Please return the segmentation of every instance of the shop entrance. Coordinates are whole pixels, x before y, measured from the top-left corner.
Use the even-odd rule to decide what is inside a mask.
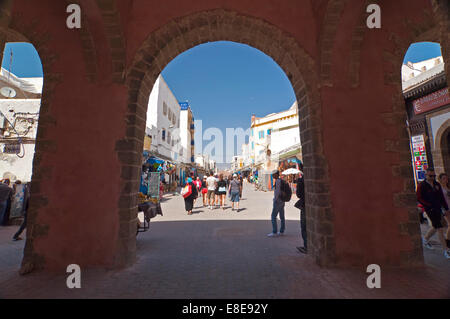
[[[444,138],[445,136],[447,137],[443,139],[441,143],[442,157],[444,160],[444,166],[445,172],[450,172],[450,127],[448,128],[447,128],[444,134]]]

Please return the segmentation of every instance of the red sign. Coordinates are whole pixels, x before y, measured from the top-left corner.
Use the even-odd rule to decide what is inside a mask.
[[[431,110],[450,103],[450,99],[449,88],[444,88],[433,93],[425,96],[419,99],[413,101],[413,105],[415,114],[418,114],[429,111]]]

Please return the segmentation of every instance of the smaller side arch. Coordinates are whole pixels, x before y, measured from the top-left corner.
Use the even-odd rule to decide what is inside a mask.
[[[35,32],[37,21],[24,22],[22,18],[19,14],[12,14],[8,27],[0,27],[0,45],[4,46],[8,42],[24,42],[31,43],[35,48],[41,60],[44,77],[39,115],[39,119],[36,140],[32,174],[33,178],[31,185],[31,197],[27,223],[27,231],[26,240],[20,273],[25,274],[37,269],[43,268],[45,263],[44,257],[36,253],[34,247],[36,238],[47,235],[49,226],[38,222],[40,212],[48,205],[48,200],[40,191],[40,185],[46,183],[51,178],[52,166],[41,165],[41,159],[46,152],[55,152],[57,148],[56,141],[49,139],[47,135],[48,128],[52,127],[56,125],[56,119],[50,115],[50,109],[52,93],[61,79],[61,75],[50,71],[53,64],[57,58],[49,49],[47,44],[49,40],[48,35]]]
[[[434,143],[432,151],[434,166],[437,176],[441,173],[445,173],[450,174],[450,151],[448,143],[448,137],[450,133],[450,119],[447,119],[440,127],[437,131],[436,136],[434,140]]]

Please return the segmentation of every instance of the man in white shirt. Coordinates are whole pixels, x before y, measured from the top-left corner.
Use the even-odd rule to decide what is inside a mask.
[[[215,192],[217,184],[217,181],[212,172],[210,172],[209,176],[206,181],[207,187],[207,198],[209,202],[209,209],[212,209],[215,201]]]

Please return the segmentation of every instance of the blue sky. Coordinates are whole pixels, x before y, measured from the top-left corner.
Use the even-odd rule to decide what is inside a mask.
[[[249,128],[251,115],[262,116],[288,109],[296,99],[290,83],[283,71],[271,58],[260,51],[246,45],[223,41],[209,43],[197,46],[181,54],[169,63],[163,71],[163,76],[174,94],[179,101],[189,101],[196,120],[202,119],[204,130],[209,127],[216,127],[222,130],[224,137],[226,128]],[[42,76],[42,68],[39,57],[33,46],[26,43],[15,43],[6,45],[2,64],[5,69],[9,69],[10,50],[13,49],[13,62],[11,71],[20,77],[35,77]],[[435,57],[441,55],[440,45],[436,43],[424,42],[411,45],[405,56],[404,62],[410,61],[415,62]],[[240,146],[235,150],[240,153]],[[205,141],[203,146],[209,142]]]
[[[413,63],[437,57],[442,55],[441,50],[440,44],[436,43],[428,42],[422,42],[418,43],[415,43],[411,45],[405,55],[403,63],[406,64],[408,61]]]
[[[202,119],[203,130],[209,127],[218,127],[225,138],[226,128],[240,128],[247,129],[250,125],[251,115],[261,116],[288,109],[295,101],[295,95],[288,79],[282,70],[271,58],[260,51],[246,45],[230,42],[213,42],[195,47],[181,54],[169,63],[162,74],[172,91],[179,101],[189,100],[192,109],[196,120]],[[234,148],[240,154],[240,145]],[[210,141],[203,141],[204,148]],[[227,154],[230,160],[234,154]]]
[[[11,68],[11,72],[16,75],[20,77],[42,77],[43,73],[42,68],[41,61],[39,56],[33,45],[29,43],[7,43],[4,50],[3,55],[2,67],[8,70],[10,66],[11,50],[13,54]]]

